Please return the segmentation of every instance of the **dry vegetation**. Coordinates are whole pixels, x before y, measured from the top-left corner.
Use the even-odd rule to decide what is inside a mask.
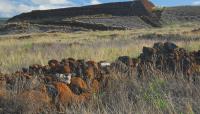
[[[122,31],[105,31],[65,33],[53,33],[31,34],[26,34],[10,36],[0,36],[0,70],[4,73],[11,73],[23,67],[27,67],[31,64],[38,63],[44,65],[51,59],[60,59],[69,57],[96,60],[96,61],[103,60],[114,61],[118,56],[127,55],[134,57],[137,57],[141,52],[143,46],[152,46],[152,44],[158,41],[165,41],[169,40],[175,42],[178,46],[186,48],[188,50],[200,50],[200,34],[193,34],[189,32],[197,28],[199,24],[188,23],[181,25],[172,25],[159,29],[142,29]],[[81,113],[90,114],[96,113],[100,114],[104,113],[121,114],[132,114],[130,113],[140,114],[198,114],[200,110],[199,108],[200,102],[200,95],[199,91],[200,89],[198,83],[189,83],[183,79],[181,75],[177,80],[172,76],[159,75],[158,77],[155,73],[155,77],[145,81],[138,81],[135,75],[131,77],[127,77],[126,74],[119,74],[114,72],[110,75],[113,79],[107,89],[107,91],[94,95],[92,100],[85,105],[66,107],[65,113]],[[0,100],[0,113],[34,113],[34,102],[29,102],[29,104],[25,101],[21,100],[17,97],[15,92],[12,92],[6,95],[10,100]],[[59,113],[47,108],[43,108],[42,113]],[[19,83],[19,87],[23,83]]]
[[[170,40],[176,43],[180,46],[185,48],[189,50],[200,50],[200,42],[198,42],[198,34],[192,34],[188,33],[184,34],[185,32],[193,30],[194,28],[198,28],[198,24],[188,23],[183,25],[173,25],[160,29],[141,29],[122,31],[105,31],[87,32],[65,33],[56,33],[26,34],[7,36],[0,36],[0,67],[2,72],[12,72],[17,70],[25,66],[36,63],[44,65],[49,60],[54,58],[60,60],[63,58],[70,57],[88,59],[99,61],[102,60],[106,60],[111,61],[115,60],[118,56],[127,55],[134,57],[137,57],[141,52],[143,46],[150,46],[154,43],[158,41],[163,41]],[[158,36],[164,34],[160,37]]]

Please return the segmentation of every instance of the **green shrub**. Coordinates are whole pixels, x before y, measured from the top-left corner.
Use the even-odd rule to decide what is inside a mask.
[[[152,104],[155,108],[163,110],[167,108],[168,106],[168,101],[164,98],[165,94],[161,91],[164,89],[162,89],[165,85],[165,81],[164,81],[160,79],[155,79],[155,80],[149,83],[148,87],[144,93],[144,98],[147,102]]]

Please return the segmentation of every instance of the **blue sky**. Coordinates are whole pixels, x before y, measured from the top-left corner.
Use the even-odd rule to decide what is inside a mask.
[[[28,12],[32,10],[40,10],[51,9],[68,7],[79,6],[87,5],[104,3],[109,2],[114,2],[129,1],[127,0],[0,0],[0,17],[11,17],[15,15],[17,15],[24,12]],[[188,5],[200,5],[200,0],[150,0],[154,3],[159,6],[171,6]]]

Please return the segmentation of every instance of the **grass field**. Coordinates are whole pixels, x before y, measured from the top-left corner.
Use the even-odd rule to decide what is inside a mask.
[[[160,41],[172,40],[180,46],[185,48],[189,50],[196,50],[200,49],[200,43],[198,38],[199,34],[189,34],[191,33],[182,34],[187,31],[190,31],[195,28],[199,28],[197,24],[193,25],[190,23],[182,25],[175,25],[157,29],[142,29],[122,31],[103,31],[67,33],[54,33],[28,34],[0,36],[0,63],[2,72],[12,72],[23,67],[26,67],[31,64],[38,63],[43,65],[46,64],[49,59],[59,59],[66,58],[70,57],[88,59],[99,61],[101,60],[114,61],[118,56],[127,55],[134,57],[137,57],[141,52],[143,46],[150,46],[154,43]],[[156,36],[155,34],[164,34],[161,38]]]
[[[78,59],[94,60],[98,61],[102,60],[113,61],[119,56],[128,55],[132,57],[138,57],[142,50],[142,46],[151,46],[156,42],[172,41],[181,47],[183,47],[190,51],[195,50],[200,50],[200,33],[192,33],[191,31],[199,27],[199,25],[195,23],[186,23],[181,25],[171,25],[163,28],[147,29],[141,29],[122,31],[96,31],[86,32],[64,33],[21,34],[19,35],[8,35],[0,36],[0,70],[4,73],[11,73],[24,67],[27,67],[32,64],[36,63],[44,65],[51,59],[59,59],[71,57]],[[66,106],[65,113],[96,114],[140,114],[198,114],[200,110],[199,107],[200,103],[199,84],[187,83],[180,75],[180,79],[175,80],[173,76],[167,75],[169,76],[162,75],[158,77],[155,73],[155,77],[144,82],[137,80],[135,75],[126,79],[126,74],[119,74],[114,72],[111,74],[112,80],[106,91],[93,96],[93,99],[86,105],[67,107]],[[0,102],[0,106],[4,106],[0,110],[4,110],[10,113],[34,113],[32,101],[27,104],[21,101],[19,103],[16,99],[15,92],[14,95],[7,100]],[[52,109],[43,109],[48,113],[57,113]]]

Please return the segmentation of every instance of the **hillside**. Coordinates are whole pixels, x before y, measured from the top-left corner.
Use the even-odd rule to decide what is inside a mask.
[[[64,8],[60,9],[44,10],[36,10],[31,12],[25,13],[15,16],[7,21],[8,22],[4,26],[0,27],[0,35],[7,34],[25,33],[42,32],[67,32],[95,30],[122,30],[144,28],[160,27],[164,26],[178,23],[193,22],[200,22],[200,11],[199,13],[200,7],[198,6],[188,6],[174,7],[158,8],[151,2],[147,0],[137,0],[135,1],[119,2],[94,5],[79,7]]]
[[[55,21],[55,19],[58,21],[63,21],[63,19],[68,18],[83,16],[89,16],[105,14],[105,15],[118,16],[142,16],[147,15],[145,16],[150,16],[150,9],[155,6],[154,5],[150,6],[145,6],[145,4],[147,4],[151,5],[151,3],[146,0],[138,1],[139,0],[135,1],[121,2],[111,3],[107,3],[98,5],[94,5],[79,7],[65,8],[61,9],[45,10],[36,10],[28,13],[24,13],[14,17],[9,20],[9,22],[20,22],[22,21],[35,22],[43,20],[48,20]]]
[[[165,8],[165,10],[163,10],[162,15],[162,20],[164,23],[165,24],[183,23],[184,22],[199,22],[200,20],[200,6],[179,6],[177,7],[173,7]]]
[[[71,28],[79,28],[79,30],[85,30],[83,29],[92,30],[116,30],[114,29],[121,30],[137,28],[156,27],[160,26],[159,20],[156,15],[152,13],[153,8],[155,7],[153,3],[152,3],[147,0],[138,0],[134,1],[121,2],[111,3],[107,3],[98,5],[94,5],[79,7],[65,8],[61,9],[47,10],[41,10],[43,11],[38,10],[18,15],[8,20],[8,23],[23,23],[25,22],[33,25],[33,26],[37,25],[44,26],[48,25],[59,26],[65,26],[66,29],[64,31],[60,29],[56,31],[62,31],[64,32],[69,31],[73,31],[73,29],[68,29]],[[5,33],[6,33],[4,29],[1,30]]]

